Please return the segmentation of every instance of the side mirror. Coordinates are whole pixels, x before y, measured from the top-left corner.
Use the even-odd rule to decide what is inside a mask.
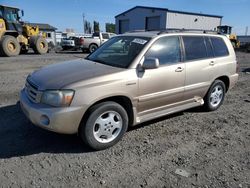
[[[158,58],[154,58],[148,57],[144,59],[142,67],[144,69],[155,69],[159,67],[159,59]]]
[[[20,10],[16,13],[18,13],[18,17],[20,18],[24,16],[24,11],[22,10]]]

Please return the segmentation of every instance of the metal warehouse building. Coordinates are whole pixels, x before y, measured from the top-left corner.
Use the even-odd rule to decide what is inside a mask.
[[[171,10],[165,8],[147,7],[141,6],[137,6],[130,9],[116,16],[115,15],[116,23],[116,33],[120,34],[128,31],[137,30],[158,30],[174,28],[177,29],[192,29],[211,30],[215,30],[220,24],[221,26],[222,16],[205,14],[188,12],[179,11]]]

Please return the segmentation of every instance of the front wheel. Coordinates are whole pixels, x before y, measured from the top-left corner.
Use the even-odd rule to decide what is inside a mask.
[[[209,90],[204,99],[205,105],[204,103],[205,110],[209,111],[213,111],[218,109],[222,104],[224,100],[226,89],[224,82],[220,80],[215,80],[213,84],[211,86]]]
[[[1,54],[8,57],[15,56],[19,55],[20,53],[21,48],[20,45],[15,37],[8,35],[4,36],[3,36],[0,43],[0,50]]]
[[[123,136],[127,130],[128,126],[128,116],[126,110],[122,106],[117,103],[113,102],[104,102],[93,106],[90,110],[90,114],[87,120],[82,124],[80,128],[79,133],[81,137],[86,144],[93,149],[98,150],[102,150],[110,147],[116,144]]]

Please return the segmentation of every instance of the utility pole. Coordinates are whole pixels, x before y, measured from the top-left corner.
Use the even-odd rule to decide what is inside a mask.
[[[247,37],[248,31],[248,26],[246,26],[245,34]]]
[[[83,25],[83,32],[85,35],[85,15],[86,14],[82,13]]]

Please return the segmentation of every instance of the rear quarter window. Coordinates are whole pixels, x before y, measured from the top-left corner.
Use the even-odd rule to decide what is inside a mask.
[[[223,39],[218,37],[211,37],[211,39],[210,37],[213,48],[215,57],[220,57],[229,55],[228,49]]]

